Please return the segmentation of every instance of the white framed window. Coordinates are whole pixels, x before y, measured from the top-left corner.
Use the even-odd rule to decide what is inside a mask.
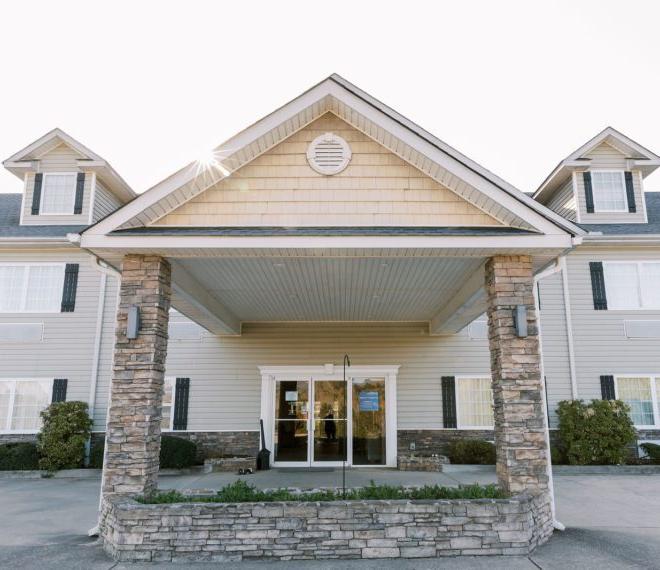
[[[0,433],[37,433],[41,427],[40,412],[50,405],[52,397],[53,379],[0,379]]]
[[[39,213],[47,215],[69,215],[74,213],[77,173],[44,173],[42,182],[41,199]]]
[[[28,312],[32,313],[51,312],[59,312],[61,308],[62,295],[65,271],[65,264],[61,263],[55,264],[26,264],[2,263],[0,267],[0,313],[11,313]]]
[[[494,425],[493,400],[493,395],[490,377],[456,376],[455,381],[456,387],[457,429],[493,429]]]
[[[592,188],[595,212],[628,212],[624,171],[592,170],[591,174]]]
[[[167,376],[164,380],[163,391],[162,410],[161,431],[173,431],[174,409],[176,378]]]
[[[630,413],[633,424],[637,427],[646,428],[656,428],[660,426],[660,413],[658,403],[660,396],[660,375],[615,375],[615,394],[616,398],[623,401],[630,406]]]
[[[660,261],[608,261],[603,263],[603,267],[608,310],[660,310]]]

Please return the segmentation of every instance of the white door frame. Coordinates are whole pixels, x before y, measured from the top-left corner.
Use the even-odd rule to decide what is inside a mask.
[[[271,451],[271,466],[275,467],[288,466],[292,467],[323,466],[339,466],[342,462],[312,462],[312,453],[308,451],[308,461],[280,463],[274,462],[274,408],[275,382],[279,380],[301,381],[343,380],[343,367],[332,364],[326,364],[319,366],[258,366],[262,378],[261,395],[261,417],[264,421],[264,429],[267,446]],[[382,467],[397,467],[397,419],[396,384],[399,365],[371,365],[367,366],[355,365],[347,368],[346,377],[348,383],[347,404],[347,465],[352,465],[352,378],[384,377],[385,381],[386,464]],[[313,382],[311,382],[309,391],[310,418],[313,402]],[[310,427],[308,437],[308,450],[313,446],[313,431]]]

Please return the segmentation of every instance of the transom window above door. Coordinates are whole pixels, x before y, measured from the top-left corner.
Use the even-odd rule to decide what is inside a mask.
[[[592,170],[591,177],[593,192],[594,208],[596,212],[628,212],[628,205],[626,197],[626,187],[623,171]]]
[[[74,214],[76,183],[77,174],[73,173],[47,173],[43,175],[43,183],[41,199],[41,204],[39,210],[40,214],[63,215]]]

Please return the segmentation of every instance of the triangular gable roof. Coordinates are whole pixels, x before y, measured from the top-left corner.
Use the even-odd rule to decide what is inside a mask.
[[[87,234],[106,234],[118,229],[126,229],[147,226],[273,147],[326,112],[333,113],[465,199],[506,225],[546,233],[583,233],[581,229],[533,200],[528,196],[415,124],[336,74],[327,78],[298,97],[252,125],[213,150],[215,164],[203,166],[196,162],[191,163],[147,191],[125,206],[87,230]]]
[[[37,168],[37,162],[41,157],[62,144],[67,145],[80,155],[79,167],[97,171],[114,193],[126,202],[133,199],[136,195],[130,187],[106,160],[59,128],[55,128],[4,161],[3,166],[18,177],[23,178],[25,172]]]
[[[552,193],[570,174],[570,169],[577,166],[587,167],[589,159],[583,157],[603,143],[607,143],[629,157],[636,167],[640,168],[645,176],[649,174],[660,165],[660,157],[651,151],[612,127],[608,126],[561,161],[546,178],[533,195],[534,199],[539,199]]]

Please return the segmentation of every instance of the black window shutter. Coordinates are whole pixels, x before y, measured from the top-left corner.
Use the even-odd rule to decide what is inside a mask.
[[[594,213],[594,205],[592,183],[591,176],[591,172],[583,172],[583,176],[585,195],[586,204],[586,208],[588,213]]]
[[[31,215],[38,215],[40,210],[40,204],[42,187],[43,177],[43,173],[36,173],[35,175],[33,191],[31,211]]]
[[[624,174],[625,180],[627,201],[628,203],[628,209],[629,213],[636,213],[636,207],[634,189],[632,172],[626,171]]]
[[[443,426],[446,428],[457,428],[456,396],[455,385],[455,376],[443,376],[442,380],[443,421]]]
[[[602,262],[589,262],[591,278],[593,300],[594,310],[608,310],[607,302],[603,266]]]
[[[77,174],[76,189],[75,195],[74,210],[74,214],[82,214],[83,199],[84,195],[85,173],[82,172]]]
[[[77,287],[79,264],[66,264],[61,306],[61,312],[74,312],[75,308],[76,293]]]
[[[56,378],[53,383],[52,394],[52,402],[62,402],[66,401],[67,386],[68,380],[61,378]]]
[[[190,382],[190,378],[176,378],[174,407],[173,428],[175,430],[187,430],[188,408]]]
[[[611,375],[600,375],[601,389],[602,400],[612,400],[616,399],[615,392],[614,381],[614,377]]]

